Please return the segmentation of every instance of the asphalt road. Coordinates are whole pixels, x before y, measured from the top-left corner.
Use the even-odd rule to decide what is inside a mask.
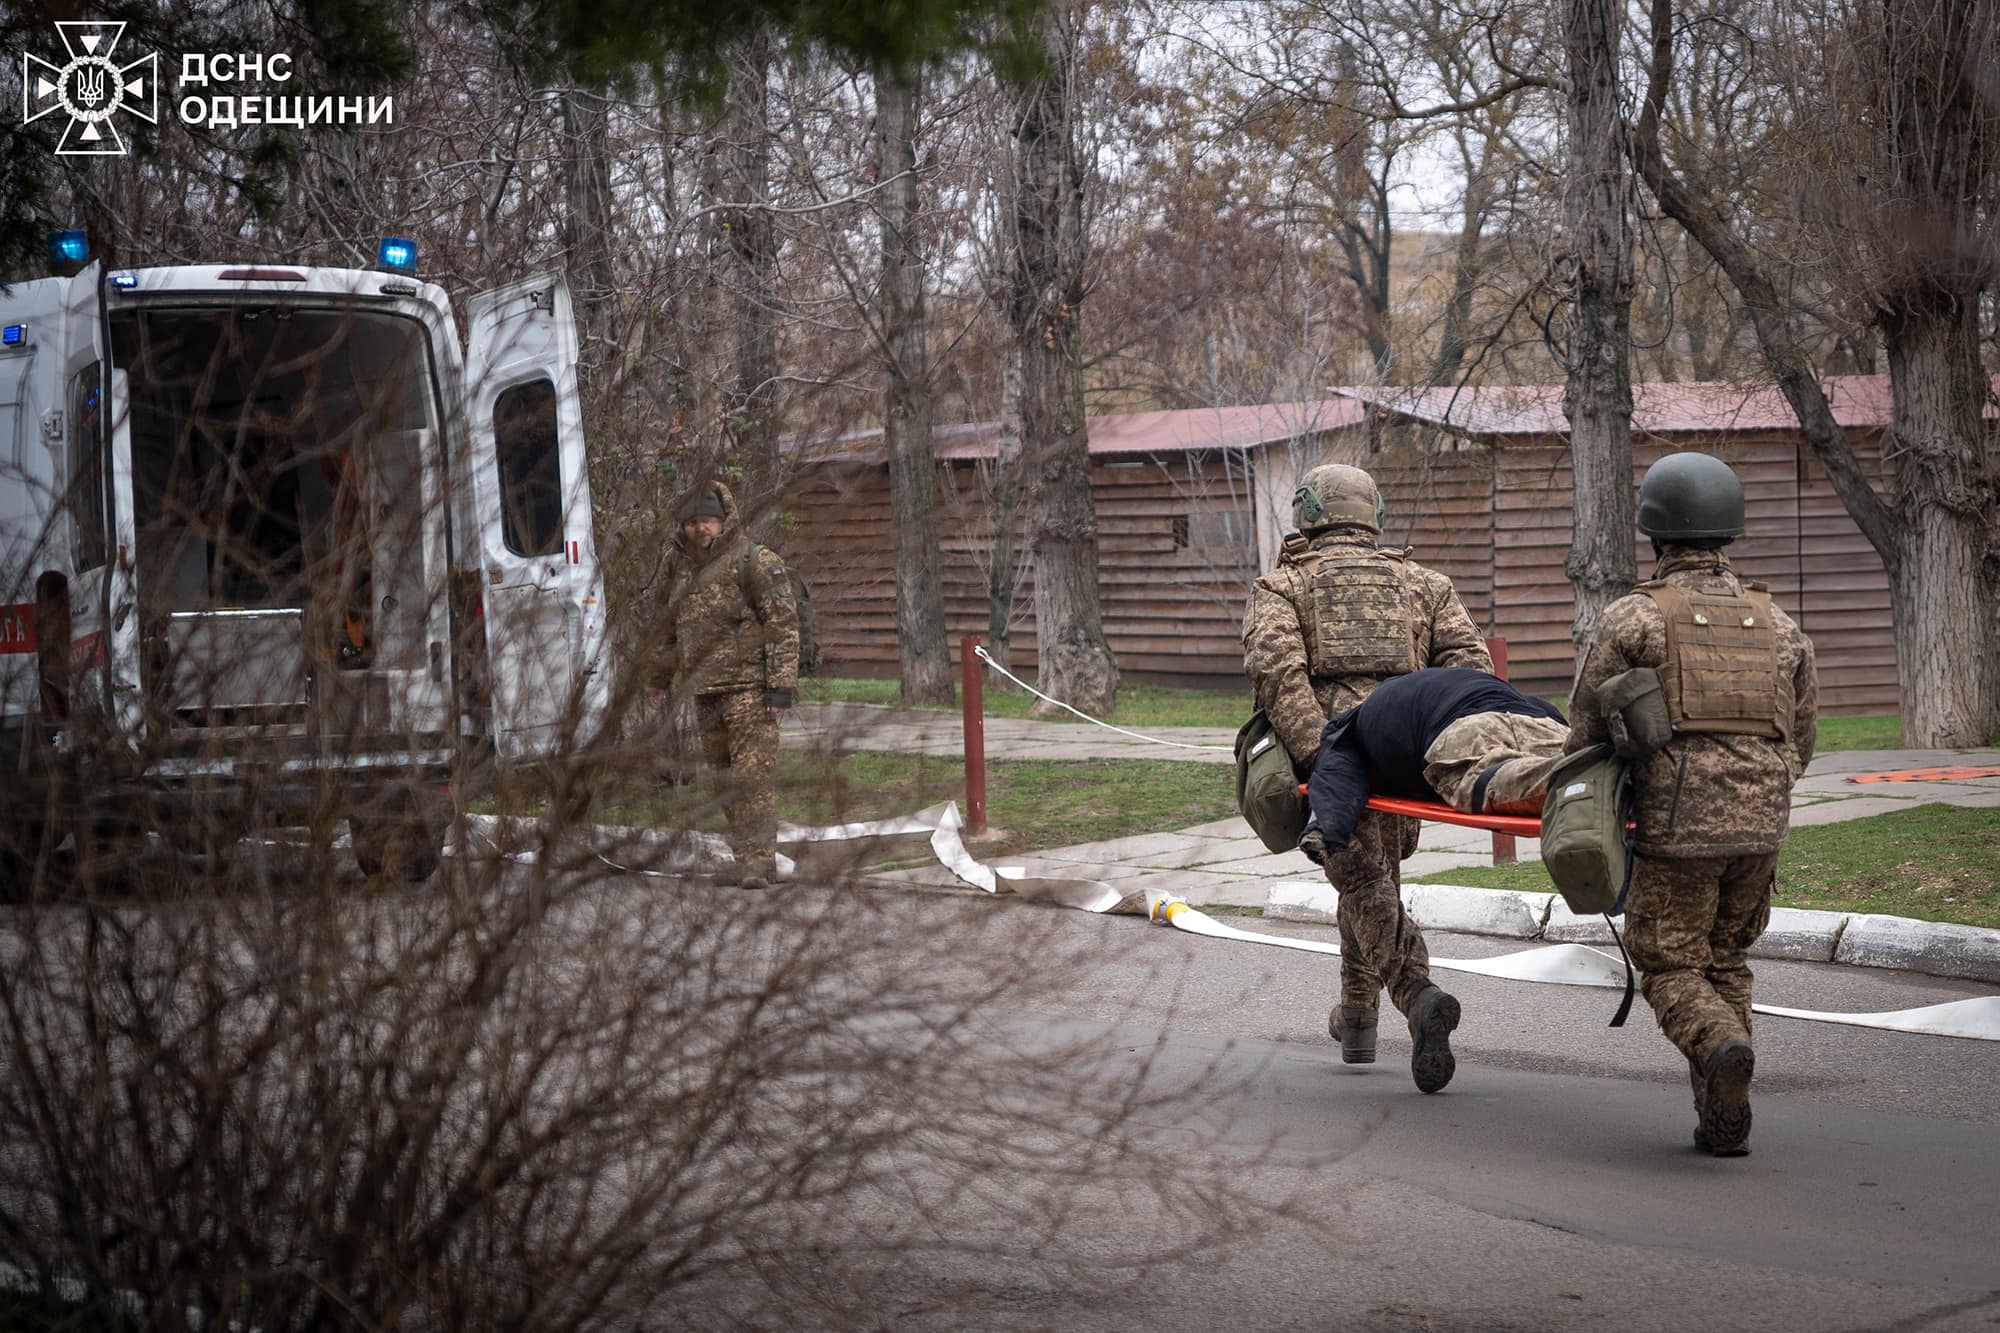
[[[1999,1045],[1778,1019],[1761,1020],[1752,1156],[1720,1161],[1695,1151],[1684,1067],[1640,1001],[1627,1028],[1607,1029],[1615,992],[1438,974],[1465,1004],[1457,1077],[1444,1093],[1426,1098],[1409,1083],[1407,1038],[1385,1023],[1378,1065],[1346,1070],[1323,1028],[1334,985],[1332,959],[1195,937],[1146,923],[1025,906],[968,903],[955,910],[1029,913],[1050,935],[1049,957],[1082,952],[1033,999],[989,1012],[996,1048],[1102,1037],[1104,1084],[1190,1089],[1185,1106],[1151,1113],[1139,1149],[1216,1193],[1209,1208],[1179,1194],[1084,1182],[1038,1257],[992,1265],[950,1250],[849,1271],[881,1327],[1348,1329],[1991,1329],[2000,1326]],[[1889,1010],[1984,993],[1979,987],[1862,969],[1768,962],[1757,967],[1760,1000],[1831,1010]],[[1433,955],[1467,957],[1512,951],[1514,943],[1438,935]],[[970,1204],[956,1218],[972,1236],[986,1221]],[[1270,931],[1328,938],[1330,931],[1272,923]]]
[[[802,886],[749,895],[699,882],[619,876],[599,878],[565,910],[618,923],[643,904],[663,945],[687,936],[692,985],[755,986],[790,967],[804,938],[848,964],[830,977],[832,1004],[908,990],[911,1004],[820,1037],[829,1063],[772,1077],[814,1098],[846,1079],[862,1135],[880,1118],[891,1170],[811,1182],[775,1243],[667,1297],[681,1326],[1053,1329],[1658,1330],[2000,1330],[2000,1045],[1778,1019],[1760,1020],[1752,1155],[1721,1161],[1695,1151],[1684,1065],[1639,1004],[1625,1029],[1607,1029],[1616,992],[1436,973],[1464,1004],[1455,1081],[1427,1098],[1409,1082],[1407,1037],[1386,1021],[1377,1066],[1344,1068],[1324,1028],[1335,985],[1334,959],[970,893]],[[1830,965],[1758,962],[1758,999],[1819,1010],[1886,1011],[1988,993],[1978,985]],[[699,923],[748,913],[758,922],[723,954],[703,953]],[[1433,956],[1469,958],[1519,950],[1519,942],[1434,934]],[[786,1157],[747,1139],[714,1160],[720,1168]],[[1234,919],[1267,932],[1329,940],[1331,928]]]

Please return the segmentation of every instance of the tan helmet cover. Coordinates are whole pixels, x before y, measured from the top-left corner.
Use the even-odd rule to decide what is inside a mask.
[[[1303,533],[1340,526],[1359,526],[1379,535],[1383,513],[1383,503],[1373,478],[1361,468],[1343,464],[1322,464],[1307,471],[1294,493],[1293,518],[1297,530]]]

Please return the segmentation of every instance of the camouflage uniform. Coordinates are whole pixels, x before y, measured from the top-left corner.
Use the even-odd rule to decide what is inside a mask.
[[[1481,711],[1456,720],[1440,732],[1425,751],[1425,779],[1447,804],[1472,813],[1540,814],[1551,770],[1560,760],[1571,728],[1551,717]],[[1482,793],[1478,780],[1492,768]]]
[[[1636,853],[1626,904],[1626,944],[1663,1032],[1689,1060],[1697,1109],[1702,1105],[1704,1067],[1726,1042],[1750,1042],[1752,977],[1745,955],[1768,921],[1776,860],[1788,829],[1790,790],[1812,756],[1815,741],[1817,681],[1812,644],[1783,611],[1774,607],[1776,698],[1783,709],[1789,695],[1788,737],[1678,731],[1666,746],[1634,764]],[[1666,616],[1653,597],[1642,591],[1616,601],[1604,611],[1579,668],[1572,696],[1570,750],[1605,741],[1610,736],[1597,692],[1606,680],[1635,667],[1668,665]],[[1664,544],[1654,582],[1698,592],[1740,597],[1744,589],[1722,550]]]
[[[799,625],[785,567],[778,554],[748,541],[727,486],[711,486],[722,510],[723,532],[706,551],[690,544],[677,523],[671,551],[655,588],[665,599],[664,645],[651,682],[677,698],[693,697],[703,759],[712,770],[723,775],[721,798],[735,860],[743,876],[769,880],[775,871],[775,783],[779,740],[774,708],[789,707],[799,674]]]
[[[1329,717],[1360,703],[1380,681],[1400,671],[1349,672],[1322,661],[1321,608],[1367,604],[1357,627],[1405,645],[1403,671],[1429,666],[1458,666],[1491,672],[1493,666],[1483,639],[1446,577],[1377,545],[1378,520],[1354,520],[1289,536],[1275,568],[1256,582],[1244,623],[1245,666],[1259,704],[1300,771],[1310,769]],[[1347,845],[1326,855],[1324,873],[1339,892],[1337,914],[1341,937],[1341,1003],[1343,1010],[1375,1011],[1385,986],[1394,1005],[1404,1013],[1429,983],[1427,948],[1400,899],[1400,861],[1416,849],[1418,821],[1365,812]],[[1328,468],[1306,473],[1308,482]]]

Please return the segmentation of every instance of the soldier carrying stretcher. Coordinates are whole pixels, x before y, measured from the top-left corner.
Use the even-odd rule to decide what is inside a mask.
[[[1492,662],[1482,637],[1445,576],[1411,562],[1405,552],[1379,546],[1383,503],[1371,477],[1359,468],[1329,463],[1306,472],[1294,494],[1295,533],[1287,538],[1275,568],[1257,580],[1244,623],[1245,666],[1260,705],[1298,772],[1310,768],[1329,717],[1356,706],[1385,681],[1428,667],[1461,667],[1490,673]],[[1339,892],[1337,915],[1341,939],[1339,1004],[1329,1019],[1346,1063],[1373,1063],[1381,991],[1406,1015],[1412,1039],[1412,1075],[1420,1091],[1432,1093],[1446,1086],[1456,1068],[1448,1038],[1460,1021],[1460,1002],[1430,981],[1426,943],[1400,900],[1400,861],[1415,850],[1419,828],[1416,820],[1365,811],[1345,846],[1328,854],[1323,870]]]

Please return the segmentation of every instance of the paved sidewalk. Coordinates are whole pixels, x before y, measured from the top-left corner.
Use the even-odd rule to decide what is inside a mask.
[[[1320,872],[1298,852],[1268,853],[1240,817],[1169,832],[1153,832],[1005,858],[1036,876],[1098,879],[1125,890],[1156,889],[1183,897],[1195,905],[1265,906],[1272,885],[1284,880],[1318,879]],[[1854,784],[1853,775],[1943,767],[2000,767],[2000,749],[1952,751],[1873,750],[1837,752],[1816,757],[1793,794],[1793,826],[1825,824],[1938,802],[2000,811],[2000,777],[1941,781]],[[1219,750],[1174,749],[1126,737],[1086,724],[987,718],[986,757],[993,759],[1145,758],[1228,764],[1234,730],[1203,728],[1156,728],[1148,735]],[[784,743],[955,756],[963,753],[962,724],[958,714],[851,705],[804,706],[783,724]],[[1402,864],[1405,880],[1458,868],[1492,863],[1490,833],[1426,822],[1417,854]],[[1537,859],[1538,841],[1524,838],[1516,842],[1519,859]],[[899,872],[900,876],[921,879],[931,870]]]

